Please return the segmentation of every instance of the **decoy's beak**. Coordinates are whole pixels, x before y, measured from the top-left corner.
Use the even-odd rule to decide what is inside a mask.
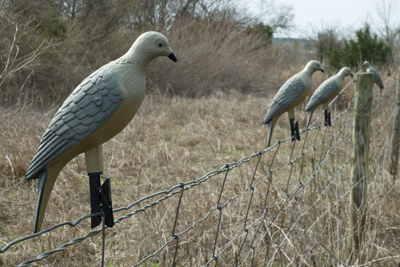
[[[353,74],[350,74],[352,78],[353,76],[354,78]]]
[[[325,73],[324,72],[324,71],[321,67],[321,72]]]
[[[177,62],[177,58],[175,54],[173,53],[175,52],[171,52],[168,57],[168,59],[169,57],[172,61]]]

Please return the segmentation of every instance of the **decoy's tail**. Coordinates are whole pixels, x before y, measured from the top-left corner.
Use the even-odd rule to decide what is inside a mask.
[[[312,107],[309,111],[308,109],[308,116],[306,126],[306,128],[308,128],[313,114],[313,110]]]
[[[59,170],[54,170],[52,167],[46,169],[39,174],[38,183],[38,188],[37,203],[35,219],[34,228],[34,234],[40,231],[43,222],[44,216],[46,209],[50,196],[52,190],[55,182],[61,169]]]
[[[273,126],[273,119],[271,119],[268,123],[269,130],[268,134],[267,147],[271,146],[270,145],[272,135],[274,127]]]

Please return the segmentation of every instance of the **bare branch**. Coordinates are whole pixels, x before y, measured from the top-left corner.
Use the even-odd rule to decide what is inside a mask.
[[[280,4],[276,4],[275,0],[261,0],[259,6],[260,12],[258,16],[260,21],[261,21],[265,24],[268,24],[272,28],[274,32],[279,31],[291,31],[294,27],[293,22],[294,16],[293,11],[293,7],[288,5]]]
[[[0,75],[0,80],[1,80],[4,74],[7,70],[9,65],[12,53],[14,49],[15,44],[18,31],[18,24],[15,24],[15,31],[12,44],[10,50],[8,54],[7,61],[5,67]],[[19,49],[18,50],[19,52]],[[15,60],[15,57],[14,58]]]
[[[395,0],[375,0],[374,5],[378,18],[380,22],[377,27],[378,33],[387,43],[392,44],[394,40],[400,32],[400,25],[396,19],[399,11],[398,2]]]

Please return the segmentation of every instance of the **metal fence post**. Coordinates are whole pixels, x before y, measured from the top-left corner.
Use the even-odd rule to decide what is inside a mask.
[[[368,172],[368,166],[371,123],[371,113],[373,94],[373,88],[374,82],[372,73],[358,73],[356,77],[355,102],[353,124],[353,141],[352,156],[351,160],[352,164],[350,185],[351,187],[350,193],[349,210],[348,248],[348,256],[354,260],[359,254],[361,250],[363,229],[365,225],[366,218],[367,200]]]
[[[389,157],[389,171],[390,173],[393,177],[395,179],[397,178],[398,168],[399,154],[400,132],[400,66],[398,69],[396,89],[396,101],[395,99],[396,104],[394,114],[392,131],[391,140],[391,145]]]

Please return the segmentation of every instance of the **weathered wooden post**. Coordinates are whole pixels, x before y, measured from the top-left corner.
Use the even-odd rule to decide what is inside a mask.
[[[396,92],[396,105],[395,107],[393,123],[391,139],[391,147],[389,157],[389,171],[390,173],[393,177],[395,179],[397,178],[398,168],[399,155],[400,135],[400,66],[398,69],[397,79]]]
[[[348,240],[348,254],[353,260],[357,257],[361,249],[363,228],[364,228],[366,219],[367,199],[368,173],[369,146],[370,142],[371,120],[371,111],[373,95],[373,88],[374,82],[372,73],[358,73],[356,76],[355,103],[353,125],[354,123],[353,134],[353,142],[351,178],[350,184],[351,186],[350,196]]]

